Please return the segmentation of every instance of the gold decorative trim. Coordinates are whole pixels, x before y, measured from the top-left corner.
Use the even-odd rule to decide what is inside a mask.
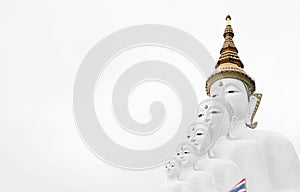
[[[260,93],[253,93],[252,95],[256,97],[257,99],[256,105],[254,110],[251,116],[250,123],[251,124],[246,124],[248,127],[253,129],[256,128],[258,123],[256,122],[253,123],[254,118],[258,109],[262,98],[262,94]]]
[[[211,85],[215,82],[220,79],[227,78],[232,78],[237,79],[242,81],[246,84],[249,89],[249,94],[253,94],[255,90],[255,81],[249,76],[241,69],[240,70],[235,67],[227,67],[229,68],[219,70],[219,67],[216,71],[216,73],[212,74],[208,79],[206,83],[206,91],[208,96],[210,96],[210,91]]]

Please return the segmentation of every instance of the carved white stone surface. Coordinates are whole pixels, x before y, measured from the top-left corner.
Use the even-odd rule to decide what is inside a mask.
[[[208,192],[217,192],[217,189],[215,181],[213,176],[211,173],[197,169],[198,158],[197,157],[197,149],[195,146],[188,144],[183,143],[183,145],[180,145],[177,151],[181,154],[178,157],[178,158],[182,164],[182,170],[180,174],[179,179],[189,182],[189,187],[188,191],[195,192],[207,191]]]
[[[263,150],[263,153],[267,160],[267,166],[272,185],[274,190],[283,190],[291,188],[294,188],[300,191],[300,163],[295,150],[291,142],[285,137],[278,133],[270,131],[258,130],[250,130],[245,124],[249,118],[249,115],[253,115],[249,111],[255,104],[248,100],[249,97],[244,84],[239,80],[230,78],[227,78],[216,81],[211,88],[211,95],[212,97],[225,99],[232,107],[237,118],[237,121],[231,132],[238,140],[251,140],[255,141],[261,145]],[[222,87],[218,86],[220,82],[224,83]]]
[[[199,170],[205,171],[209,173],[213,176],[218,191],[222,191],[231,189],[237,182],[237,181],[241,180],[242,176],[241,175],[240,170],[237,164],[233,162],[228,160],[218,159],[212,159],[207,156],[204,158],[200,159],[197,166]]]
[[[199,119],[199,121],[207,122],[210,126],[209,128],[212,135],[218,135],[216,136],[210,136],[218,138],[216,142],[210,151],[214,154],[214,158],[232,161],[237,164],[240,170],[243,177],[247,179],[247,188],[251,191],[261,192],[266,191],[272,191],[271,183],[267,166],[267,161],[263,152],[263,148],[258,142],[251,140],[228,140],[228,135],[229,131],[233,125],[234,126],[236,122],[236,118],[231,107],[225,104],[228,104],[221,100],[217,99],[209,99],[202,102],[199,106],[199,113],[203,115]],[[237,183],[238,180],[234,181]]]

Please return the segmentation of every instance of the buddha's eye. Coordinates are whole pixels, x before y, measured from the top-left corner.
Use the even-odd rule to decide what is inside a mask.
[[[205,133],[200,133],[202,132],[198,133],[196,134],[198,135],[203,135]]]
[[[226,92],[229,93],[235,93],[239,91],[234,90],[230,90]]]
[[[189,154],[190,152],[189,151],[185,151],[184,154]]]
[[[198,116],[199,118],[205,115],[203,114],[199,114]]]
[[[171,165],[171,167],[174,167],[174,165]]]
[[[190,135],[188,135],[187,138],[190,138]]]
[[[211,111],[212,114],[217,114],[221,112],[218,111]]]
[[[168,168],[168,166],[165,166],[165,168]]]
[[[212,97],[213,98],[219,95],[217,94],[213,94]]]
[[[181,153],[177,153],[178,157],[180,154]]]

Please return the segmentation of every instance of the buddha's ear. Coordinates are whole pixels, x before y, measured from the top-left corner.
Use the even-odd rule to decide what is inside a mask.
[[[208,152],[212,145],[212,139],[210,135],[206,133],[201,145],[199,152],[199,156],[200,155],[204,154]]]
[[[259,93],[255,93],[251,95],[249,99],[249,103],[248,114],[246,124],[248,127],[253,129],[256,128],[257,124],[257,122],[255,122],[253,123],[254,118],[260,104],[262,96],[263,95]]]
[[[231,124],[234,125],[236,124],[238,119],[237,116],[233,115],[231,119]]]
[[[206,132],[203,140],[200,147],[199,154],[200,155],[206,154],[214,144],[214,143],[217,139],[218,135],[215,133],[213,128],[211,127],[209,127],[209,128]]]
[[[254,112],[257,101],[257,97],[253,96],[255,95],[250,95],[249,100],[248,112],[246,122],[247,124],[251,124],[251,121],[252,115]]]
[[[198,149],[197,152],[195,160],[193,163],[193,167],[195,171],[199,170],[199,165],[200,157],[198,153]]]
[[[232,134],[232,130],[236,127],[238,121],[238,117],[234,115],[231,117],[231,125],[229,129],[228,128],[227,137],[230,141],[231,140],[235,138]]]

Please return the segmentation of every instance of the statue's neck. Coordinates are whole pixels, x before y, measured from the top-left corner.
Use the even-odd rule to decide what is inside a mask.
[[[204,154],[201,154],[199,157],[199,161],[206,159],[210,158],[209,157],[208,152]]]
[[[228,129],[228,127],[223,127],[225,128],[222,128],[221,132],[220,132],[218,137],[220,138],[221,137],[226,137],[228,132],[229,127]]]
[[[167,182],[173,182],[178,181],[178,177],[177,176],[173,176],[171,177],[167,177]]]
[[[218,144],[222,143],[223,142],[229,140],[227,139],[227,135],[225,136],[224,134],[223,136],[219,136],[216,141],[216,142],[212,147],[210,150],[211,152],[215,151],[216,148]]]
[[[219,137],[218,140],[218,141],[222,141],[227,140],[227,135],[223,135]]]
[[[243,120],[240,120],[236,122],[234,127],[232,129],[233,132],[237,132],[242,131],[247,129],[246,123],[244,122],[246,122],[245,119],[241,119]]]
[[[183,167],[182,171],[186,174],[191,173],[195,171],[193,165],[191,165]]]

